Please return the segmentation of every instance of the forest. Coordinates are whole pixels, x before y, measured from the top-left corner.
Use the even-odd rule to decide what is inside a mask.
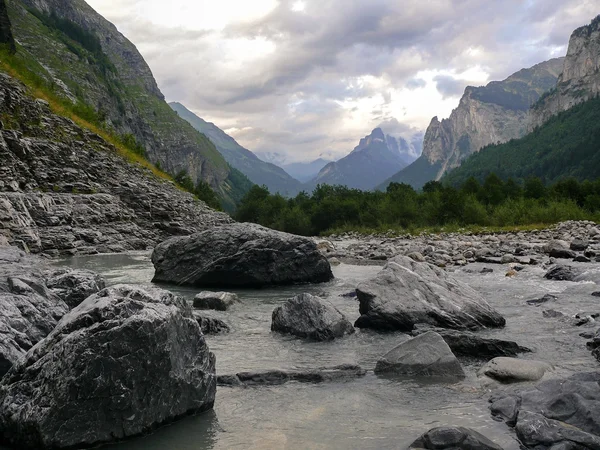
[[[530,177],[519,183],[512,179],[504,181],[495,174],[489,174],[482,183],[472,177],[458,187],[434,181],[428,182],[419,193],[407,184],[391,183],[385,192],[375,191],[363,191],[342,186],[318,185],[311,195],[303,191],[294,198],[287,199],[278,194],[270,194],[265,187],[253,186],[241,201],[234,218],[239,221],[256,223],[279,230],[302,235],[324,235],[346,231],[374,232],[392,230],[400,232],[414,232],[426,228],[449,227],[505,227],[538,224],[549,224],[568,219],[600,220],[600,180],[580,182],[573,178],[562,180],[547,187],[539,177]]]

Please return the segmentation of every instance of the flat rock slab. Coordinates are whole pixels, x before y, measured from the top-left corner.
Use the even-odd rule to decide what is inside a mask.
[[[303,293],[288,300],[273,310],[271,330],[277,332],[290,334],[304,339],[320,341],[330,341],[355,332],[354,328],[344,315],[329,301],[307,293]]]
[[[242,223],[236,223],[213,228],[190,236],[172,238],[156,246],[151,258],[155,268],[154,282],[163,282],[197,286],[216,287],[251,287],[258,288],[271,285],[287,285],[297,283],[318,283],[330,281],[333,277],[329,263],[317,248],[315,242],[310,239],[269,229],[256,224]]]
[[[486,376],[502,383],[509,383],[527,381],[536,381],[542,378],[547,371],[552,370],[552,366],[544,362],[505,357],[498,357],[493,359],[483,366],[478,372],[478,376]]]
[[[118,285],[106,289],[90,297],[63,317],[52,332],[29,351],[0,381],[0,444],[27,449],[82,448],[112,442],[141,434],[183,416],[212,408],[216,391],[215,356],[210,352],[188,304],[182,299],[160,289],[142,289],[134,286]]]
[[[417,262],[404,256],[398,256],[390,261],[374,278],[359,285],[356,291],[360,304],[359,308],[361,315],[355,323],[356,327],[410,332],[416,324],[423,323],[442,328],[463,329],[475,330],[487,327],[501,327],[505,325],[505,319],[486,302],[479,293],[466,284],[454,278],[443,270],[430,264]]]
[[[375,373],[422,377],[463,378],[465,374],[458,360],[444,340],[439,334],[430,331],[402,343],[384,355],[376,364]]]
[[[490,398],[490,411],[496,419],[504,421],[510,426],[514,426],[523,448],[540,449],[600,449],[600,372],[576,374],[566,379],[554,379],[540,382],[536,386],[514,392],[502,392]]]
[[[200,293],[195,296],[193,303],[194,308],[208,310],[212,310],[225,311],[235,304],[240,302],[239,298],[235,293],[221,292],[214,292],[206,291]]]
[[[259,386],[278,385],[293,381],[307,383],[317,383],[335,381],[343,381],[365,376],[367,371],[357,365],[346,364],[327,368],[312,369],[303,371],[289,370],[276,370],[257,372],[241,372],[234,375],[222,375],[218,376],[218,386]]]
[[[464,356],[474,358],[492,358],[500,356],[515,356],[521,353],[526,353],[531,352],[531,349],[519,345],[515,342],[511,341],[481,337],[474,333],[463,331],[426,327],[417,327],[412,333],[413,336],[417,336],[429,331],[433,331],[439,334],[448,345],[454,354],[458,356]]]
[[[501,447],[480,433],[470,428],[458,427],[438,427],[430,430],[421,436],[409,446],[409,450],[457,450],[461,449],[470,450],[503,450]]]

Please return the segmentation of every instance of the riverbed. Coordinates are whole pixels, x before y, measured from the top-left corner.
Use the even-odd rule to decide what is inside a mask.
[[[151,435],[104,448],[138,450],[178,449],[185,450],[230,449],[380,449],[405,448],[422,433],[433,427],[448,425],[468,426],[479,431],[507,450],[520,448],[513,434],[505,424],[492,420],[488,408],[488,399],[491,391],[502,387],[482,385],[475,373],[485,361],[461,360],[468,378],[456,384],[432,384],[422,380],[402,380],[378,377],[372,371],[377,359],[404,339],[399,333],[382,333],[358,329],[353,335],[331,342],[310,342],[270,332],[271,313],[278,304],[297,293],[308,292],[328,299],[353,322],[359,317],[357,299],[341,296],[353,291],[357,284],[375,275],[382,267],[342,264],[332,268],[336,279],[326,284],[255,290],[234,290],[244,302],[227,312],[210,312],[206,314],[225,320],[233,329],[227,334],[207,337],[207,342],[217,358],[217,374],[229,374],[249,370],[317,368],[345,363],[359,364],[370,371],[365,377],[350,381],[315,384],[288,383],[280,386],[256,387],[218,387],[214,411],[183,420],[162,428]],[[580,313],[600,312],[599,299],[590,295],[600,287],[592,282],[563,282],[543,280],[545,269],[530,265],[513,277],[505,277],[508,266],[494,265],[494,273],[480,274],[484,264],[475,263],[454,270],[454,275],[481,292],[486,300],[508,320],[505,329],[484,331],[482,335],[513,340],[536,351],[521,357],[549,362],[555,370],[546,376],[555,377],[598,368],[598,363],[585,348],[586,340],[578,335],[584,331],[594,331],[599,327],[593,323],[578,327],[569,320],[544,318],[541,311],[552,308],[571,316]],[[56,265],[89,269],[104,275],[108,284],[129,283],[149,286],[154,271],[147,252],[77,257],[55,261]],[[541,297],[548,292],[557,295],[557,301],[537,307],[526,305],[526,300]],[[191,300],[200,290],[171,286],[161,286]],[[590,279],[598,279],[600,263],[581,264],[590,274]]]

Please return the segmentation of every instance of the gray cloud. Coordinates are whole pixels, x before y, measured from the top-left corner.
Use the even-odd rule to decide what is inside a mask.
[[[224,128],[236,128],[235,137],[251,150],[289,153],[295,159],[310,158],[326,150],[342,153],[351,151],[358,139],[378,125],[391,133],[409,132],[401,117],[395,117],[386,109],[393,100],[393,88],[419,89],[427,85],[419,73],[426,70],[458,73],[477,67],[490,74],[490,79],[502,79],[514,72],[565,52],[569,36],[574,29],[589,22],[597,12],[597,0],[509,0],[498,2],[483,0],[355,0],[307,0],[304,13],[291,12],[292,0],[283,0],[267,15],[258,20],[230,25],[221,32],[188,30],[151,26],[128,12],[145,0],[132,0],[125,5],[116,0],[112,10],[103,11],[138,47],[150,65],[166,97],[180,102]],[[273,43],[273,51],[248,62],[228,61],[223,50],[226,41],[239,39],[266,40]],[[354,130],[344,125],[352,111],[342,105],[374,98],[382,99]],[[434,80],[438,90],[444,98],[459,96],[468,82],[439,74]],[[429,116],[440,115],[436,104],[430,104]],[[380,83],[367,83],[368,77],[376,77]],[[403,115],[412,105],[403,105]]]

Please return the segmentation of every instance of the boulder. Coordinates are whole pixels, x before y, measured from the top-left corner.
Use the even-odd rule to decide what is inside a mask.
[[[372,280],[359,284],[357,294],[360,304],[359,308],[361,315],[354,325],[360,328],[370,328],[385,330],[411,331],[416,323],[424,323],[444,328],[477,330],[485,327],[501,327],[505,325],[505,319],[486,302],[479,293],[464,283],[453,278],[445,271],[430,264],[416,262],[404,256],[398,256],[390,261]]]
[[[471,450],[502,450],[502,448],[478,432],[470,428],[458,427],[438,427],[430,430],[422,435],[408,447],[409,449],[420,450],[456,450],[460,449]]]
[[[554,379],[540,382],[536,386],[515,392],[503,392],[492,397],[490,409],[494,417],[505,422],[510,426],[515,426],[518,437],[524,448],[539,449],[600,449],[600,372],[576,374],[566,379]]]
[[[106,287],[104,279],[97,273],[87,270],[58,269],[49,271],[45,274],[47,279],[46,283],[48,288],[65,302],[70,308],[74,308],[89,296],[98,292]]]
[[[543,297],[535,299],[528,300],[525,302],[529,305],[534,306],[539,306],[548,302],[552,302],[556,301],[557,297],[557,296],[550,294],[545,294]]]
[[[570,249],[574,251],[585,251],[589,245],[589,241],[581,239],[574,239],[571,243],[570,245]]]
[[[63,317],[52,332],[28,352],[0,381],[0,443],[20,448],[36,449],[88,447],[119,440],[144,433],[187,414],[203,411],[212,408],[216,391],[215,358],[209,351],[199,326],[186,302],[166,291],[154,288],[144,290],[136,287],[121,285],[108,288],[90,297]]]
[[[359,366],[350,364],[345,364],[333,367],[303,370],[274,370],[255,372],[243,372],[232,375],[220,375],[218,378],[218,385],[223,386],[252,386],[261,385],[266,386],[283,384],[292,381],[308,383],[317,383],[333,381],[343,381],[365,376],[367,371]]]
[[[574,262],[587,263],[591,262],[591,260],[585,256],[579,255],[580,256],[576,256],[573,260]]]
[[[273,311],[272,318],[271,330],[283,333],[288,333],[302,338],[319,341],[327,341],[342,337],[346,334],[351,334],[355,331],[353,326],[341,312],[330,302],[307,293],[303,293],[288,300]]]
[[[544,278],[552,280],[563,281],[574,281],[576,277],[580,275],[580,271],[576,269],[571,266],[563,265],[556,265],[549,270],[544,276]]]
[[[222,320],[217,318],[202,315],[196,311],[194,311],[193,314],[201,329],[201,330],[204,335],[211,334],[220,334],[227,333],[231,331],[229,325]]]
[[[214,228],[189,236],[172,238],[156,246],[151,258],[155,268],[154,282],[166,282],[187,285],[214,287],[225,286],[248,287],[259,287],[271,285],[286,285],[305,282],[317,283],[330,281],[333,277],[330,265],[325,256],[320,253],[314,241],[306,238],[272,230],[255,224],[243,223],[235,223]]]
[[[478,372],[478,376],[486,376],[502,383],[509,383],[527,381],[535,381],[541,379],[547,371],[552,370],[552,366],[546,363],[539,361],[526,360],[507,357],[496,357],[483,366]]]
[[[464,377],[465,373],[456,357],[441,336],[434,332],[430,331],[405,341],[387,353],[376,363],[375,373],[390,373],[396,375],[438,377],[455,379]]]
[[[221,292],[212,292],[207,291],[199,293],[195,297],[193,303],[194,308],[200,309],[226,311],[233,305],[240,302],[239,298],[235,293]]]
[[[515,356],[520,353],[532,352],[529,348],[520,346],[516,342],[498,339],[486,338],[482,337],[470,332],[437,328],[417,326],[412,335],[417,336],[429,331],[433,331],[439,334],[450,348],[455,355],[476,358],[492,358],[500,356]]]

